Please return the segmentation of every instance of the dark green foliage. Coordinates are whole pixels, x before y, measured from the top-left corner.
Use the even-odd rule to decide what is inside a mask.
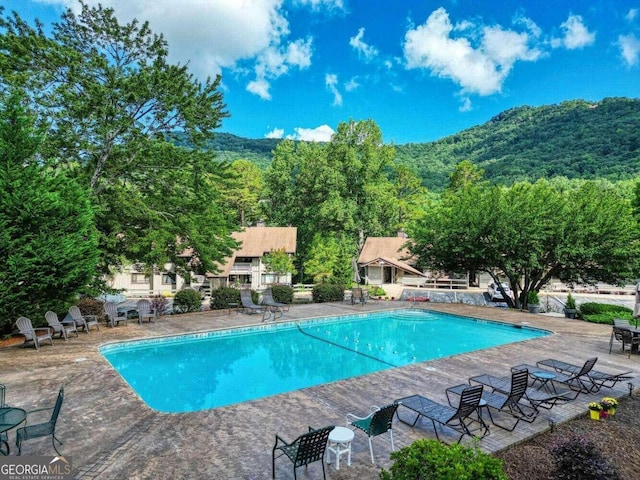
[[[41,146],[40,138],[34,131],[33,120],[21,105],[23,97],[16,95],[0,98],[0,330],[0,334],[9,332],[18,316],[27,316],[36,324],[43,323],[45,311],[64,312],[95,275],[98,257],[97,236],[93,222],[94,212],[90,204],[88,189],[83,188],[63,171],[52,170],[42,165],[43,161],[38,155]]]
[[[614,318],[616,318],[631,320],[633,312],[631,309],[621,305],[608,304],[592,302],[588,302],[580,305],[579,311],[580,317],[589,322],[605,324],[614,324]]]
[[[540,303],[539,298],[538,292],[534,291],[529,291],[527,296],[527,300],[528,304],[534,305],[538,305]]]
[[[168,299],[160,295],[158,295],[151,298],[151,309],[159,316],[166,314],[168,307]]]
[[[341,301],[344,299],[344,285],[333,284],[325,283],[314,285],[312,292],[312,296],[313,302],[318,303]]]
[[[91,297],[85,296],[80,299],[76,304],[80,310],[83,315],[96,315],[100,323],[105,320],[104,315],[104,302],[97,299]]]
[[[634,313],[630,308],[620,305],[608,304],[592,302],[588,302],[580,304],[580,313],[583,315],[589,315],[607,313]]]
[[[621,478],[617,470],[602,454],[595,444],[588,440],[578,436],[573,436],[550,448],[551,454],[554,460],[556,467],[550,478],[554,480],[618,480]]]
[[[379,286],[370,286],[369,288],[368,286],[369,295],[373,297],[381,297],[386,296],[386,293],[384,289]]]
[[[448,446],[436,440],[423,439],[414,442],[409,446],[391,453],[391,458],[394,462],[389,471],[382,469],[380,473],[380,479],[385,480],[508,480],[503,470],[503,462],[481,451],[477,448],[471,448],[456,444]]]
[[[222,288],[211,290],[210,307],[213,310],[225,309],[229,308],[229,303],[233,303],[240,304],[241,300],[240,296],[240,292],[237,288],[227,287]]]
[[[292,287],[285,285],[274,285],[272,288],[272,294],[275,301],[280,303],[291,304],[293,303],[294,295],[294,291]]]
[[[575,310],[576,308],[576,303],[574,297],[569,293],[566,300],[565,307],[566,309]]]
[[[177,292],[174,298],[173,307],[174,313],[184,313],[201,311],[202,307],[201,296],[198,291],[191,289],[185,289]]]

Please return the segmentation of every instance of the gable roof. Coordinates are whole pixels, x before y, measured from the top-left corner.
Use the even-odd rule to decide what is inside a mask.
[[[409,264],[413,263],[410,252],[404,245],[410,240],[406,238],[397,237],[368,237],[365,242],[359,256],[358,261],[359,264],[367,264],[379,258],[401,260]]]
[[[215,274],[209,274],[206,276],[223,277],[227,277],[234,262],[237,257],[249,257],[253,258],[262,257],[264,254],[274,250],[284,249],[286,253],[295,254],[297,246],[297,227],[270,227],[260,226],[258,227],[247,227],[242,231],[232,233],[232,237],[241,244],[238,249],[234,251],[233,255],[225,259],[224,264],[219,265],[220,272]]]

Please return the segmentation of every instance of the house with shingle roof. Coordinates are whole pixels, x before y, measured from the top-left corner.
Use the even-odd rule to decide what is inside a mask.
[[[254,289],[261,289],[276,283],[292,284],[291,274],[280,276],[268,271],[264,263],[264,256],[272,251],[283,250],[289,255],[295,255],[297,246],[297,227],[276,227],[256,226],[254,227],[246,227],[242,232],[235,232],[231,235],[241,246],[219,266],[219,272],[207,274],[207,278],[211,281],[212,288],[235,285],[242,286],[249,286]]]
[[[219,265],[218,272],[204,275],[192,275],[189,283],[177,273],[174,264],[165,264],[162,269],[156,268],[153,273],[145,272],[142,266],[133,265],[126,267],[120,272],[115,273],[108,282],[111,287],[120,290],[127,296],[145,297],[157,295],[171,295],[183,288],[188,287],[205,290],[227,286],[242,286],[260,290],[276,283],[290,284],[292,281],[291,274],[280,276],[268,270],[264,262],[264,256],[272,251],[283,250],[291,256],[295,255],[297,246],[297,227],[275,227],[257,226],[247,227],[242,231],[232,233],[232,237],[240,244],[239,248]],[[188,257],[191,252],[185,252]]]
[[[426,281],[426,275],[415,267],[415,259],[410,253],[406,245],[409,240],[402,230],[396,237],[368,237],[361,250],[358,260],[358,266],[364,274],[365,283],[372,285],[393,284],[411,285],[416,286],[423,285]]]

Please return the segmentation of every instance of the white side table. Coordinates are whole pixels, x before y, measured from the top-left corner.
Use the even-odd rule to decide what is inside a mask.
[[[340,455],[347,452],[347,465],[351,466],[351,443],[354,438],[354,433],[351,429],[344,427],[336,426],[330,433],[328,438],[327,457],[327,463],[331,463],[331,452],[336,456],[336,470],[339,470]]]

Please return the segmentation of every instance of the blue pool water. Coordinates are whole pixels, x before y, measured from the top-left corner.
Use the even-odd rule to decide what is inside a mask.
[[[183,412],[203,410],[246,401],[404,365],[547,335],[545,331],[419,310],[398,310],[369,314],[338,317],[295,323],[272,324],[263,326],[112,344],[102,347],[101,352],[119,373],[150,407],[163,412]]]

